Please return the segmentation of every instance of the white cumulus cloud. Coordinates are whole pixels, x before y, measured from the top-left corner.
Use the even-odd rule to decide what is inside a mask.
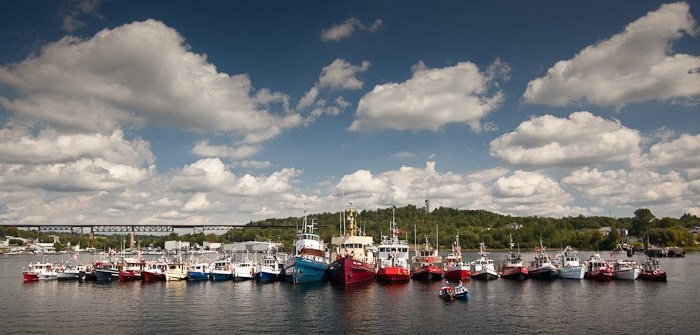
[[[648,152],[640,156],[639,159],[633,162],[632,166],[637,167],[668,167],[682,169],[696,169],[700,167],[700,135],[696,135],[682,134],[679,138],[654,144],[649,148]]]
[[[507,133],[491,141],[490,146],[491,155],[513,165],[521,165],[542,166],[546,165],[567,166],[579,166],[604,162],[624,161],[638,155],[641,137],[638,131],[624,127],[619,121],[605,119],[584,111],[573,113],[566,119],[548,115],[540,116],[521,123],[513,132]]]
[[[45,46],[39,55],[31,56],[19,63],[0,66],[0,83],[15,90],[16,97],[0,97],[0,104],[17,115],[45,121],[56,129],[76,129],[88,132],[108,132],[120,125],[141,125],[149,123],[165,126],[176,126],[193,131],[226,133],[242,137],[245,142],[259,142],[272,138],[285,129],[301,125],[301,116],[286,111],[285,96],[266,90],[255,92],[247,74],[231,75],[217,71],[216,67],[207,61],[206,55],[193,53],[178,32],[159,21],[148,20],[101,31],[88,40],[68,36]],[[282,104],[280,113],[275,113],[265,108],[272,103]]]
[[[444,125],[451,123],[466,123],[475,131],[481,131],[481,119],[501,104],[504,95],[499,91],[489,96],[488,89],[492,78],[481,72],[476,65],[470,62],[461,62],[454,66],[434,69],[427,68],[422,62],[413,67],[413,77],[402,83],[389,83],[375,86],[373,90],[362,97],[358,103],[356,117],[349,129],[353,131],[364,131],[384,129],[393,129],[402,131],[437,130]]]
[[[339,24],[336,24],[329,28],[324,28],[321,33],[321,39],[324,41],[338,41],[347,38],[351,36],[355,30],[359,30],[373,32],[377,29],[383,24],[381,19],[376,20],[369,26],[363,23],[359,20],[353,17],[352,17]]]
[[[529,82],[523,97],[526,103],[562,106],[581,101],[586,101],[595,105],[621,107],[630,103],[656,99],[663,100],[674,98],[690,98],[700,96],[700,57],[686,54],[673,54],[671,44],[687,34],[696,35],[696,24],[689,11],[689,5],[684,2],[660,5],[660,8],[629,24],[623,32],[585,48],[572,59],[559,61],[547,71],[547,75]]]

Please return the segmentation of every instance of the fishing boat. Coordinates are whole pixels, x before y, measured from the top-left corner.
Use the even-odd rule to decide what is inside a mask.
[[[61,281],[79,280],[81,277],[81,271],[85,271],[86,267],[83,265],[76,265],[77,259],[78,255],[73,255],[69,260],[62,264],[60,263],[55,266],[58,280]]]
[[[298,232],[295,244],[295,254],[286,261],[284,265],[284,276],[286,281],[296,284],[324,281],[327,277],[328,269],[330,263],[325,244],[318,234],[316,234],[317,226],[315,219],[309,221],[305,210],[303,220],[302,229]]]
[[[613,259],[608,261],[613,273],[613,279],[630,280],[636,280],[641,272],[641,268],[639,264],[635,261],[629,258],[623,259],[618,259],[615,255],[615,251],[618,250],[624,251],[619,243],[614,250],[612,250],[610,254]]]
[[[588,279],[600,281],[608,281],[613,278],[613,274],[607,262],[602,259],[599,254],[595,253],[589,256],[585,263],[586,271],[583,278]]]
[[[459,241],[459,235],[455,235],[455,240],[452,245],[452,249],[450,254],[445,257],[444,268],[443,274],[446,279],[455,280],[460,280],[469,278],[470,274],[469,268],[469,264],[465,263],[463,260],[461,252],[461,247]]]
[[[213,266],[210,271],[211,278],[214,282],[218,282],[227,281],[233,279],[233,265],[230,258],[224,258],[226,259],[221,259],[214,262]]]
[[[210,263],[206,262],[196,262],[189,265],[187,273],[187,281],[205,281],[209,279]]]
[[[577,252],[567,245],[566,248],[555,256],[554,261],[555,266],[557,266],[557,275],[559,278],[570,279],[583,279],[585,274],[585,267],[581,265],[580,259],[577,255]]]
[[[167,270],[164,271],[166,281],[178,281],[187,279],[187,265],[180,260],[177,261],[169,262],[167,264]]]
[[[133,258],[129,257],[124,259],[123,264],[119,272],[118,279],[120,282],[133,281],[138,281],[142,280],[142,273],[145,267],[146,263],[144,259],[139,257]]]
[[[495,269],[494,262],[488,255],[484,242],[480,242],[480,248],[479,257],[470,263],[470,277],[479,280],[484,280],[486,281],[496,279],[498,278],[498,274]]]
[[[23,270],[23,282],[30,282],[42,280],[52,280],[57,279],[57,274],[52,264],[47,262],[38,262],[34,263],[30,263],[27,268]]]
[[[284,266],[284,262],[278,257],[277,250],[277,246],[270,246],[264,254],[259,268],[259,273],[258,280],[265,283],[279,280],[283,275]]]
[[[519,280],[521,281],[528,278],[528,269],[523,266],[522,258],[520,253],[515,251],[513,248],[515,245],[512,240],[512,237],[510,237],[509,248],[510,246],[509,252],[504,258],[503,262],[499,266],[498,274],[501,278],[508,279]]]
[[[96,281],[101,282],[108,282],[119,279],[119,267],[117,263],[112,260],[106,260],[95,263],[95,269]]]
[[[331,241],[332,245],[336,246],[333,259],[335,260],[329,265],[329,275],[331,282],[339,284],[351,284],[375,279],[376,273],[376,261],[373,249],[373,238],[370,236],[366,236],[356,224],[355,219],[355,214],[351,201],[351,205],[346,218],[347,219],[348,229],[344,231],[343,236],[333,237]]]
[[[425,236],[424,248],[417,250],[412,262],[411,278],[423,281],[432,281],[441,280],[443,276],[442,263],[442,259],[439,255],[437,249],[433,249],[427,236]]]
[[[540,246],[535,248],[536,253],[535,260],[531,262],[528,268],[528,274],[529,278],[551,280],[557,279],[557,269],[552,263],[550,256],[546,252],[546,247],[542,245],[542,240],[540,240]]]
[[[259,271],[257,265],[250,258],[249,260],[248,256],[246,252],[246,257],[242,261],[234,263],[233,270],[233,279],[236,281],[240,281],[251,280],[257,278]]]
[[[142,279],[145,283],[161,281],[166,281],[166,277],[165,272],[168,268],[168,265],[164,258],[157,261],[147,262],[145,268],[142,273]]]
[[[667,282],[667,273],[660,269],[659,258],[649,258],[641,263],[641,271],[638,278],[642,280],[654,281]]]
[[[461,280],[458,286],[454,286],[446,285],[441,287],[439,294],[440,298],[447,301],[451,301],[456,299],[461,300],[468,301],[470,294],[466,286],[462,285]]]
[[[400,282],[410,280],[409,259],[409,247],[406,241],[399,238],[400,232],[396,224],[394,216],[395,206],[392,212],[392,218],[390,225],[391,236],[382,236],[378,251],[377,263],[378,267],[376,277],[378,281],[389,282]]]

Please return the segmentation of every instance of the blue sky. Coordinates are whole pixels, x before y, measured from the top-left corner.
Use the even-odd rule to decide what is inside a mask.
[[[312,213],[337,211],[349,200],[360,210],[430,203],[433,208],[483,209],[509,215],[555,217],[585,215],[628,216],[642,206],[658,216],[700,215],[700,76],[699,9],[696,3],[601,1],[571,3],[556,1],[521,2],[505,1],[245,1],[74,1],[4,1],[0,6],[0,222],[48,224],[236,224],[273,217],[301,216],[305,207]]]

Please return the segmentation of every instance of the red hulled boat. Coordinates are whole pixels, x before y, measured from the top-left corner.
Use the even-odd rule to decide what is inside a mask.
[[[118,276],[120,282],[133,281],[138,281],[142,280],[142,273],[146,265],[145,260],[139,257],[135,258],[128,258],[124,259],[124,263],[119,272],[119,278]]]
[[[607,281],[612,280],[613,276],[613,272],[606,261],[602,260],[599,254],[591,254],[585,263],[586,265],[586,271],[584,275],[584,279],[590,279],[600,281]]]
[[[141,272],[143,282],[149,282],[166,281],[166,277],[165,272],[168,268],[168,264],[162,260],[158,262],[154,262],[148,263],[145,269]]]
[[[351,207],[346,218],[349,225],[346,233],[339,237],[333,237],[331,243],[336,246],[334,261],[329,265],[329,277],[332,282],[340,284],[350,284],[374,279],[376,275],[376,263],[373,248],[373,238],[370,236],[365,236],[355,224],[354,210]]]
[[[659,264],[659,260],[654,258],[650,258],[646,260],[641,264],[642,268],[638,278],[644,280],[666,282],[667,280],[667,273],[661,270]]]
[[[409,263],[408,265],[409,255],[409,248],[407,242],[398,238],[400,233],[392,214],[392,220],[390,224],[391,237],[387,236],[382,236],[381,242],[378,249],[378,268],[376,276],[378,281],[389,282],[397,282],[408,281],[410,278]]]
[[[424,248],[421,250],[416,250],[416,254],[413,258],[413,263],[411,273],[411,277],[417,280],[430,281],[441,280],[443,275],[443,271],[441,267],[442,259],[438,254],[438,250],[432,248],[427,236],[425,236]]]
[[[528,269],[523,266],[522,258],[519,252],[516,253],[513,248],[515,245],[512,241],[512,236],[509,243],[510,249],[508,254],[504,259],[500,266],[498,273],[501,278],[508,279],[519,280],[523,280],[528,278]]]
[[[464,262],[461,253],[461,247],[459,243],[459,235],[456,235],[455,240],[452,246],[452,253],[445,257],[444,276],[447,279],[456,280],[460,280],[469,278],[470,274],[469,268],[469,264]]]

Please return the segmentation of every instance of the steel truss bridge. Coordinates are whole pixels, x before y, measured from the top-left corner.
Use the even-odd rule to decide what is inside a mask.
[[[266,229],[273,228],[297,228],[297,226],[291,225],[266,225],[256,226],[234,225],[159,225],[155,224],[145,225],[88,225],[84,224],[72,225],[48,225],[26,224],[0,224],[2,226],[30,229],[37,229],[39,233],[44,232],[69,232],[72,234],[81,234],[85,233],[85,229],[89,229],[90,234],[92,239],[95,233],[168,233],[173,232],[177,229],[191,229],[195,233],[207,231],[216,231],[237,229],[254,228]]]

